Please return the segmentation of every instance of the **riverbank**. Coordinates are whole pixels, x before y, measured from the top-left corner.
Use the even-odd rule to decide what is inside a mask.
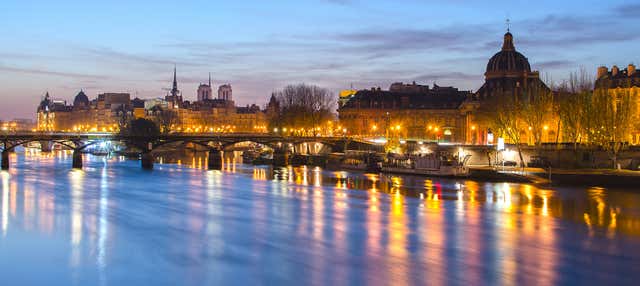
[[[540,185],[548,185],[557,186],[561,185],[576,186],[609,187],[636,187],[640,186],[640,171],[605,169],[580,169],[576,170],[560,169],[552,169],[550,174],[548,170],[540,168],[497,167],[497,169],[489,166],[474,166],[469,168],[471,169],[471,177],[478,180],[502,181],[530,183]]]

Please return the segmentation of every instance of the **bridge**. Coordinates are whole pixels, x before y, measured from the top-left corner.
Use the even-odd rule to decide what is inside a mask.
[[[203,147],[208,150],[208,169],[222,169],[222,151],[242,142],[251,142],[267,146],[274,150],[274,165],[287,165],[291,149],[296,150],[292,146],[305,143],[319,143],[329,147],[334,152],[346,151],[349,146],[357,145],[362,149],[374,150],[379,148],[376,144],[366,141],[351,137],[301,136],[285,136],[276,134],[254,133],[213,133],[209,134],[191,133],[171,133],[151,137],[147,136],[125,135],[110,133],[94,133],[27,132],[23,133],[0,134],[0,140],[2,144],[1,169],[6,170],[10,168],[9,153],[14,151],[16,147],[38,141],[43,151],[50,151],[51,143],[56,143],[73,150],[72,161],[72,168],[82,168],[82,151],[91,146],[106,141],[119,142],[128,147],[138,150],[140,155],[142,169],[153,169],[154,152],[169,144],[176,143],[189,143]]]

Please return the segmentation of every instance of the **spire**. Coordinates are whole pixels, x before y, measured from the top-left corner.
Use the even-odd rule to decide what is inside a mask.
[[[173,86],[172,84],[171,94],[174,98],[174,100],[178,96],[179,90],[178,92],[177,80],[176,71],[176,67],[174,64]]]
[[[176,67],[174,64],[174,68],[173,83],[173,90],[177,90],[177,82],[176,71]]]
[[[512,34],[508,31],[507,32],[504,36],[504,40],[503,44],[502,51],[515,51],[514,43],[513,42],[513,38]]]
[[[211,74],[209,71],[209,79],[208,84],[210,88],[211,86]]]

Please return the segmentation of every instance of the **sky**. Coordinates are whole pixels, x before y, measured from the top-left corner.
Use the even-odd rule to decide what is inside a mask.
[[[232,84],[234,99],[238,105],[254,104],[265,105],[271,92],[289,84],[302,83],[319,85],[336,93],[351,86],[360,89],[380,86],[385,89],[393,82],[416,82],[429,85],[454,86],[463,90],[477,90],[482,84],[487,62],[500,48],[508,17],[517,50],[525,55],[545,80],[559,82],[580,69],[595,74],[597,66],[640,64],[640,32],[640,3],[629,1],[553,0],[526,1],[408,0],[382,1],[373,0],[221,1],[142,1],[45,1],[3,0],[0,11],[0,120],[19,118],[34,118],[37,105],[47,90],[53,98],[71,101],[81,88],[92,98],[103,92],[128,92],[140,98],[163,97],[171,84],[173,66],[177,67],[179,88],[187,101],[195,99],[198,84],[206,82],[210,71],[215,86],[226,83]]]

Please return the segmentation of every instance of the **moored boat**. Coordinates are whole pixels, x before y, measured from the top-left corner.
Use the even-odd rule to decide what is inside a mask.
[[[382,171],[384,173],[410,174],[415,175],[438,176],[455,177],[465,177],[469,175],[469,169],[466,164],[471,155],[467,155],[463,158],[459,158],[456,156],[429,154],[422,156],[389,156],[384,164],[383,162]]]

